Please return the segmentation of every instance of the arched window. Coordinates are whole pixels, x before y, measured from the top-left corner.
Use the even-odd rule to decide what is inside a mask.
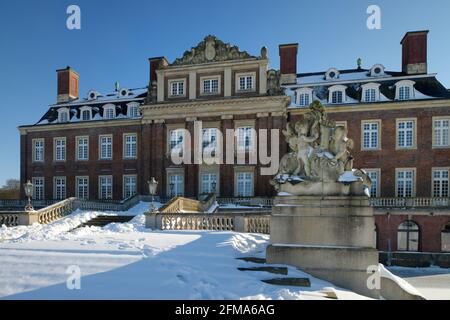
[[[127,108],[127,113],[128,117],[132,118],[136,118],[140,117],[139,104],[134,102],[132,103],[127,104],[128,110]]]
[[[60,108],[58,111],[58,122],[62,123],[70,121],[69,110],[68,108]]]
[[[329,88],[329,96],[328,103],[331,104],[338,104],[345,103],[346,99],[346,86],[338,85],[336,85]]]
[[[444,227],[441,232],[441,251],[444,252],[450,252],[450,222],[448,222]]]
[[[81,116],[81,120],[86,121],[92,120],[91,119],[91,108],[89,106],[85,106],[85,107],[80,108]]]
[[[408,220],[399,225],[397,233],[397,251],[411,251],[415,252],[419,251],[419,247],[420,233],[419,227],[414,221]]]
[[[396,100],[407,100],[414,99],[414,95],[415,91],[414,90],[414,86],[415,82],[410,80],[403,80],[401,81],[400,81],[395,84],[396,88]]]

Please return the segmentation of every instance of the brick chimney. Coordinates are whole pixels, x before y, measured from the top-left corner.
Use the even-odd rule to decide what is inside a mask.
[[[69,66],[64,69],[57,70],[57,103],[65,103],[79,98],[79,74]]]
[[[150,85],[152,85],[154,81],[157,81],[157,77],[156,70],[158,70],[160,66],[161,62],[164,66],[168,65],[167,59],[164,57],[156,57],[152,58],[149,58],[150,66]]]
[[[427,74],[427,40],[428,30],[421,31],[407,32],[403,38],[401,42],[402,48],[402,71],[409,75],[423,74]]]
[[[283,44],[279,46],[280,64],[281,80],[281,84],[289,84],[296,83],[297,75],[297,63],[298,43],[294,43],[292,44]]]

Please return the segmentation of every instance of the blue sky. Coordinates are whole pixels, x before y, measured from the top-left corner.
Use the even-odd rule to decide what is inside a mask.
[[[56,69],[70,65],[80,73],[80,93],[83,97],[91,88],[104,93],[113,90],[115,81],[126,87],[133,88],[145,86],[148,81],[148,57],[164,55],[171,61],[196,44],[209,34],[214,34],[224,41],[232,43],[256,56],[263,45],[268,48],[272,68],[279,68],[278,44],[299,42],[298,72],[322,71],[331,67],[354,68],[358,57],[363,58],[363,67],[369,67],[376,63],[382,63],[390,70],[401,70],[400,40],[406,31],[429,29],[429,73],[438,73],[438,78],[446,87],[450,87],[450,43],[449,39],[450,29],[450,0],[423,1],[419,0],[374,1],[356,0],[317,0],[311,1],[289,0],[229,0],[225,1],[187,0],[158,1],[148,0],[109,1],[103,0],[76,1],[54,0],[30,1],[16,0],[0,2],[0,100],[1,116],[0,121],[1,147],[0,186],[8,178],[19,178],[20,160],[20,148],[18,126],[37,122],[50,105],[56,101]],[[66,9],[71,3],[81,7],[81,30],[69,31],[66,27]],[[382,30],[370,30],[366,27],[367,7],[371,4],[379,5],[382,13]]]

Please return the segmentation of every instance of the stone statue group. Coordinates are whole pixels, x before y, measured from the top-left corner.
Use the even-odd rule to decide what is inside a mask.
[[[318,101],[314,101],[310,106],[310,111],[302,116],[300,120],[294,123],[288,123],[283,133],[289,146],[292,151],[281,158],[279,173],[272,181],[277,191],[283,191],[298,195],[313,195],[322,194],[339,195],[351,193],[350,188],[346,188],[352,183],[359,182],[363,185],[363,189],[370,188],[371,183],[366,173],[361,170],[353,170],[353,158],[351,154],[354,145],[353,141],[347,137],[347,129],[342,126],[337,126],[335,122],[327,118],[323,105]],[[360,189],[357,193],[361,193]]]

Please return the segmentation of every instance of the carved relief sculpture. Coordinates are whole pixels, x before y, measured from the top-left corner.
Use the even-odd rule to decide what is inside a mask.
[[[347,128],[340,126],[336,126],[335,122],[328,119],[323,106],[320,102],[314,101],[310,106],[310,111],[302,116],[300,120],[295,123],[289,123],[283,133],[292,151],[281,158],[279,173],[271,182],[280,195],[309,195],[313,196],[320,195],[332,196],[351,195],[368,195],[371,184],[370,179],[364,171],[353,169],[353,159],[351,152],[353,145],[353,141],[347,138]]]

